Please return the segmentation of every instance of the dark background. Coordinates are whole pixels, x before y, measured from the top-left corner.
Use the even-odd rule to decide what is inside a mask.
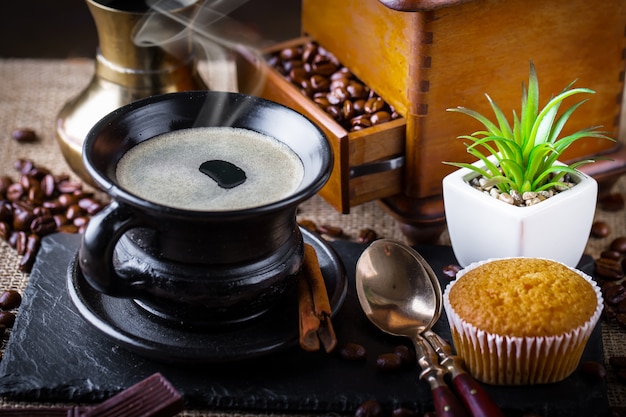
[[[95,49],[98,42],[96,30],[90,13],[84,0],[11,0],[2,2],[2,24],[0,24],[0,57],[29,58],[52,58],[95,57]],[[233,12],[230,17],[254,30],[266,39],[274,41],[286,40],[300,35],[300,0],[247,0],[249,1]]]

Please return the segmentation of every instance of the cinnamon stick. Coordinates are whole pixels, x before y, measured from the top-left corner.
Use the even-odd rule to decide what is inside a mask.
[[[330,352],[335,348],[337,341],[331,319],[332,310],[316,251],[311,245],[305,243],[304,254],[304,262],[299,287],[300,329],[300,345],[307,351],[319,350],[321,342],[326,352]]]
[[[304,257],[303,272],[311,291],[315,308],[315,313],[321,321],[324,316],[330,316],[332,312],[324,280],[319,263],[316,251],[310,244],[305,244],[304,253]]]
[[[320,325],[320,321],[316,315],[312,295],[306,278],[301,276],[298,283],[298,295],[299,317],[299,344],[304,350],[310,352],[319,350],[320,346],[319,340],[317,334]]]

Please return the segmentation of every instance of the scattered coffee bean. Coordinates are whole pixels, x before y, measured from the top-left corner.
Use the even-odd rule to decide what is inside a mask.
[[[443,274],[448,277],[452,279],[456,278],[456,274],[463,268],[459,265],[452,264],[445,266],[443,269]]]
[[[12,138],[16,141],[20,143],[30,143],[34,142],[38,140],[38,136],[34,130],[27,128],[19,128],[12,131]]]
[[[417,358],[415,352],[411,349],[404,345],[399,345],[395,347],[393,352],[400,357],[403,365],[408,368],[414,366],[417,362]]]
[[[358,242],[361,243],[367,244],[372,242],[379,238],[376,232],[372,229],[368,228],[365,228],[360,230],[358,237]]]
[[[402,357],[394,353],[383,353],[378,356],[376,362],[377,369],[384,371],[396,371],[400,370],[404,368],[404,363]]]
[[[379,402],[375,400],[371,399],[366,401],[359,406],[355,412],[355,417],[381,417],[385,414],[383,408]]]
[[[625,203],[622,195],[617,193],[613,194],[610,194],[599,199],[598,204],[600,208],[606,211],[618,211],[624,208]]]
[[[611,242],[609,248],[614,251],[618,252],[622,254],[626,254],[626,237],[618,237]]]
[[[29,272],[31,271],[36,259],[36,256],[40,248],[41,244],[41,239],[38,235],[34,234],[29,234],[27,238],[26,246],[22,256],[19,266],[20,271],[25,272]]]
[[[614,250],[605,250],[601,252],[600,257],[603,258],[611,259],[616,260],[621,260],[622,256],[622,254]]]
[[[0,311],[0,325],[4,325],[7,328],[12,328],[14,324],[16,316],[15,313],[7,311]]]
[[[621,261],[613,259],[605,258],[600,258],[595,260],[595,273],[604,279],[614,281],[619,280],[624,277],[624,273]]]
[[[591,231],[591,235],[594,237],[600,238],[607,237],[610,233],[610,229],[609,225],[605,222],[601,221],[597,221],[592,224]]]
[[[0,308],[4,310],[10,310],[18,307],[21,303],[22,299],[21,295],[18,291],[12,290],[6,290],[0,294]]]
[[[365,348],[361,345],[356,343],[346,343],[339,346],[338,352],[341,358],[348,361],[361,361],[365,360],[367,356],[367,352]]]
[[[595,361],[586,361],[581,363],[580,369],[583,376],[588,379],[596,381],[605,379],[607,374],[606,369],[602,363]]]
[[[626,287],[621,284],[616,284],[606,289],[604,296],[606,302],[611,305],[615,306],[621,303],[626,300]]]

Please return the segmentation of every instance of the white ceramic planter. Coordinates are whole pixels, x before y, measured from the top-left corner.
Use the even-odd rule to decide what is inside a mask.
[[[467,183],[478,174],[464,167],[443,178],[443,195],[446,220],[452,248],[459,264],[464,267],[474,262],[492,258],[525,256],[530,257],[541,257],[555,260],[575,268],[584,252],[588,240],[596,206],[598,185],[594,179],[582,173],[574,180],[578,182],[576,186],[533,206],[521,207],[509,205],[473,188]]]

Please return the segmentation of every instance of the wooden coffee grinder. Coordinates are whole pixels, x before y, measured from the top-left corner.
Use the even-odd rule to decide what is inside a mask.
[[[379,199],[391,215],[398,220],[405,235],[413,242],[435,241],[445,228],[441,183],[443,177],[454,169],[441,161],[473,161],[457,136],[480,130],[478,122],[466,116],[445,111],[449,107],[464,106],[488,115],[492,113],[484,94],[488,93],[510,117],[509,109],[521,108],[521,84],[528,81],[529,61],[533,61],[537,69],[540,87],[540,106],[575,79],[575,86],[590,88],[596,92],[575,114],[565,127],[572,131],[598,125],[619,141],[588,139],[575,143],[564,156],[566,162],[601,155],[608,158],[586,167],[584,171],[598,179],[602,193],[607,193],[615,182],[626,170],[626,151],[624,147],[622,107],[626,51],[626,1],[616,0],[302,0],[302,33],[333,53],[339,61],[394,107],[404,118],[400,151],[404,153],[404,166],[399,168],[401,175],[387,176],[387,186],[381,185],[382,172],[359,178],[355,188],[348,173],[364,154],[385,155],[385,147],[394,148],[389,152],[395,158],[399,148],[396,135],[386,142],[362,131],[358,136],[330,137],[343,145],[334,148],[339,165],[333,176],[348,176],[345,187],[329,188],[321,195],[344,212],[368,199]],[[297,107],[334,135],[325,119],[298,97],[279,82],[272,85],[271,80],[263,95]],[[368,183],[377,191],[368,194]],[[329,187],[342,181],[330,179]]]

